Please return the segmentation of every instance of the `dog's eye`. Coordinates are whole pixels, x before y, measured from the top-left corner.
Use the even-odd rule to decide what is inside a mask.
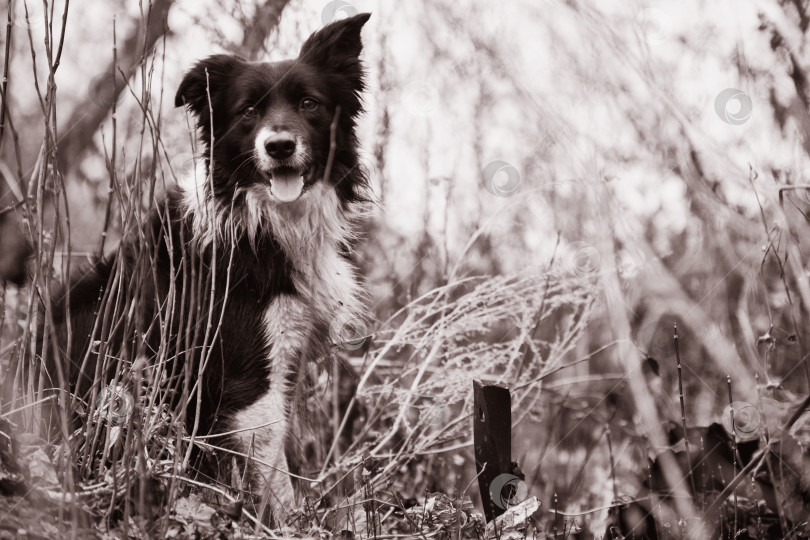
[[[318,106],[318,102],[315,99],[311,98],[304,98],[301,102],[301,106],[300,104],[301,109],[306,110],[313,110]]]
[[[256,115],[256,110],[253,106],[248,106],[243,108],[241,112],[244,117],[252,117]]]

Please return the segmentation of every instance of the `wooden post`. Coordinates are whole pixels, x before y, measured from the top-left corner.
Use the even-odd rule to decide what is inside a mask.
[[[486,521],[491,521],[505,512],[501,490],[506,487],[503,481],[492,484],[499,475],[512,475],[516,472],[511,460],[511,398],[509,390],[501,386],[484,384],[479,380],[473,380],[474,390],[474,448],[478,480]],[[494,495],[498,500],[493,502],[493,488],[497,491]],[[523,476],[517,468],[516,478]]]

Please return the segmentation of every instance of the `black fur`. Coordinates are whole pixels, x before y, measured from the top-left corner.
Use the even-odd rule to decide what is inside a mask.
[[[225,230],[220,242],[203,242],[183,201],[183,195],[177,189],[170,191],[162,205],[151,212],[147,229],[125,240],[116,256],[98,262],[52,299],[52,313],[56,346],[50,345],[39,353],[57,359],[67,376],[70,390],[86,402],[113,378],[132,389],[139,384],[131,368],[139,358],[163,362],[165,391],[174,405],[182,408],[195,384],[206,335],[210,346],[203,378],[198,435],[228,430],[231,416],[254,402],[268,389],[268,344],[261,316],[279,294],[298,295],[293,278],[296,269],[270,229],[229,236]],[[213,192],[206,181],[203,194],[239,221],[245,201],[240,189],[269,182],[249,153],[262,122],[279,120],[300,136],[310,147],[308,187],[322,180],[330,149],[330,126],[339,107],[334,165],[328,181],[334,186],[343,211],[348,212],[354,204],[365,201],[366,179],[358,163],[355,121],[361,110],[360,93],[364,88],[362,67],[358,56],[361,49],[360,30],[370,15],[363,14],[331,24],[311,36],[304,44],[297,59],[273,63],[251,63],[235,56],[217,55],[198,62],[184,77],[176,95],[175,105],[185,105],[196,118],[205,163],[212,168]],[[198,408],[194,398],[186,411],[186,430],[191,433]],[[313,96],[319,104],[314,110],[301,110],[302,97]],[[48,371],[57,388],[57,366],[51,360]],[[327,333],[324,321],[317,321],[316,330]],[[256,116],[241,113],[251,106]],[[68,311],[72,338],[69,350]],[[328,336],[320,335],[319,342],[328,342]]]
[[[315,176],[323,173],[330,142],[330,128],[337,105],[341,108],[334,168],[329,179],[335,186],[344,204],[365,201],[365,179],[358,169],[357,142],[354,130],[357,117],[362,110],[360,94],[365,89],[362,66],[358,56],[361,50],[360,31],[370,14],[361,14],[331,24],[310,37],[302,47],[297,59],[273,63],[251,63],[233,55],[215,55],[199,62],[185,76],[175,97],[175,106],[186,104],[197,119],[206,162],[210,158],[211,120],[209,103],[213,105],[214,149],[214,189],[216,198],[229,197],[237,181],[245,185],[249,182],[266,182],[254,167],[246,167],[232,157],[242,155],[251,148],[256,125],[243,118],[240,112],[247,106],[256,107],[258,119],[271,113],[304,132],[311,143],[314,156]],[[321,105],[316,111],[303,115],[291,113],[290,109],[306,94],[315,97]]]

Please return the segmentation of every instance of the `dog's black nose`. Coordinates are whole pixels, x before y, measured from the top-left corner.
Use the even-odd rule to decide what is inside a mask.
[[[268,153],[272,158],[279,159],[289,158],[294,153],[296,145],[295,141],[292,136],[286,133],[281,133],[273,136],[266,141],[265,146]]]

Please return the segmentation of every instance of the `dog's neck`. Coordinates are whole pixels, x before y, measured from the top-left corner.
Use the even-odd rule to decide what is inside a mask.
[[[320,181],[313,184],[299,200],[287,203],[274,201],[267,186],[236,187],[233,201],[215,201],[201,181],[180,183],[182,213],[189,222],[199,248],[207,249],[216,242],[223,253],[242,238],[246,238],[254,251],[261,238],[270,235],[282,250],[293,269],[291,277],[296,290],[315,315],[327,323],[334,317],[357,317],[362,311],[362,293],[356,279],[354,270],[341,253],[354,239],[351,217],[346,215],[334,189]]]

